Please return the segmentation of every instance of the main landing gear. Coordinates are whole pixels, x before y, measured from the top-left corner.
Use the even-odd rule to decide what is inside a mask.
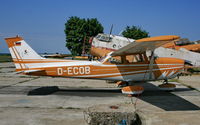
[[[158,86],[160,89],[161,90],[167,91],[171,91],[175,90],[176,86],[175,84],[169,83],[168,84],[168,80],[167,79],[162,82],[164,83]]]
[[[124,81],[121,81],[117,82],[118,87],[122,87],[121,91],[122,91],[123,94],[128,94],[129,96],[134,95],[139,95],[143,93],[144,89],[143,87],[138,85],[134,85],[134,86],[129,84],[129,83]]]
[[[127,86],[122,88],[121,90],[123,94],[134,95],[139,95],[143,93],[144,89],[142,86],[137,86],[139,85],[135,86],[137,85],[133,86]]]

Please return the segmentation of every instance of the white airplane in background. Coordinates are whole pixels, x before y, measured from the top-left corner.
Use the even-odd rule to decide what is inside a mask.
[[[15,66],[18,73],[22,73],[28,75],[44,76],[63,77],[81,78],[88,79],[112,80],[117,81],[122,81],[121,84],[123,84],[122,92],[126,94],[139,94],[143,92],[143,88],[140,86],[135,86],[130,83],[134,82],[140,82],[160,80],[167,80],[176,77],[184,69],[185,65],[185,61],[181,59],[160,57],[156,58],[154,56],[154,50],[164,44],[172,42],[180,37],[176,36],[169,36],[168,40],[156,41],[157,40],[147,41],[131,42],[131,43],[115,51],[110,53],[99,61],[84,61],[74,60],[52,59],[47,59],[40,56],[24,41],[22,37],[4,38],[7,43]],[[170,84],[166,82],[166,83],[162,85],[163,88],[172,89],[176,88],[174,84]],[[151,55],[149,56],[145,53],[151,51]]]
[[[91,39],[90,38],[91,47],[90,54],[94,56],[101,57],[105,56],[107,54],[112,51],[115,51],[133,42],[148,41],[164,41],[170,39],[171,39],[172,36],[162,36],[152,37],[135,40],[128,38],[120,36],[108,34],[98,34],[97,36]],[[200,67],[200,53],[198,53],[200,50],[200,44],[196,44],[188,43],[190,45],[175,45],[177,44],[181,44],[182,42],[179,36],[174,41],[166,44],[161,47],[155,49],[154,54],[159,57],[164,57],[177,58],[185,60],[189,62],[195,67]]]

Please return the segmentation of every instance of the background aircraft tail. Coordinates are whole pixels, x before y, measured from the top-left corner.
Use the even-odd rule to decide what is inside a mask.
[[[27,69],[28,69],[30,68],[25,65],[26,61],[33,61],[45,59],[46,58],[44,58],[39,55],[24,41],[22,37],[17,36],[15,37],[9,38],[5,38],[6,43],[8,44],[9,50],[11,54],[13,61],[14,62],[16,67],[16,71],[21,71]]]

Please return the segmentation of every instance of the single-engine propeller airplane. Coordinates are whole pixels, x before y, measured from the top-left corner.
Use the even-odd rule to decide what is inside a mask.
[[[75,60],[53,59],[48,59],[44,58],[39,55],[24,41],[22,37],[17,36],[10,38],[5,38],[7,43],[14,63],[16,68],[17,73],[22,73],[28,75],[44,76],[63,77],[83,78],[88,79],[95,79],[108,80],[123,81],[119,84],[123,85],[122,92],[126,94],[138,94],[143,92],[143,87],[131,85],[135,82],[140,82],[160,80],[165,80],[166,82],[161,87],[165,89],[173,89],[175,88],[174,84],[168,84],[167,80],[175,77],[183,70],[185,65],[185,61],[180,59],[174,58],[154,57],[154,49],[179,38],[179,36],[168,36],[167,39],[161,41],[156,39],[149,41],[143,41],[133,42],[113,52],[111,52],[106,56],[97,61],[85,61]]]

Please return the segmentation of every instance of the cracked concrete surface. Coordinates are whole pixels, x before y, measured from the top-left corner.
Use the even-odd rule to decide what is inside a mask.
[[[131,111],[135,110],[133,106],[129,106],[137,100],[136,108],[138,113],[143,120],[143,123],[147,125],[188,125],[200,125],[199,115],[200,117],[200,92],[189,88],[179,83],[174,83],[177,85],[177,89],[173,92],[165,92],[161,91],[156,87],[162,82],[156,82],[144,83],[145,92],[137,99],[134,97],[130,98],[122,95],[119,88],[116,88],[116,84],[109,84],[104,81],[96,80],[71,79],[67,78],[38,77],[14,74],[15,69],[12,63],[0,63],[0,117],[1,125],[8,125],[12,124],[19,125],[52,125],[56,124],[63,125],[68,125],[87,124],[84,119],[83,111],[95,107],[96,110],[107,111],[110,105],[119,105],[122,109],[125,107],[129,107]],[[200,88],[200,76],[192,76],[180,77],[180,81],[196,88]]]

